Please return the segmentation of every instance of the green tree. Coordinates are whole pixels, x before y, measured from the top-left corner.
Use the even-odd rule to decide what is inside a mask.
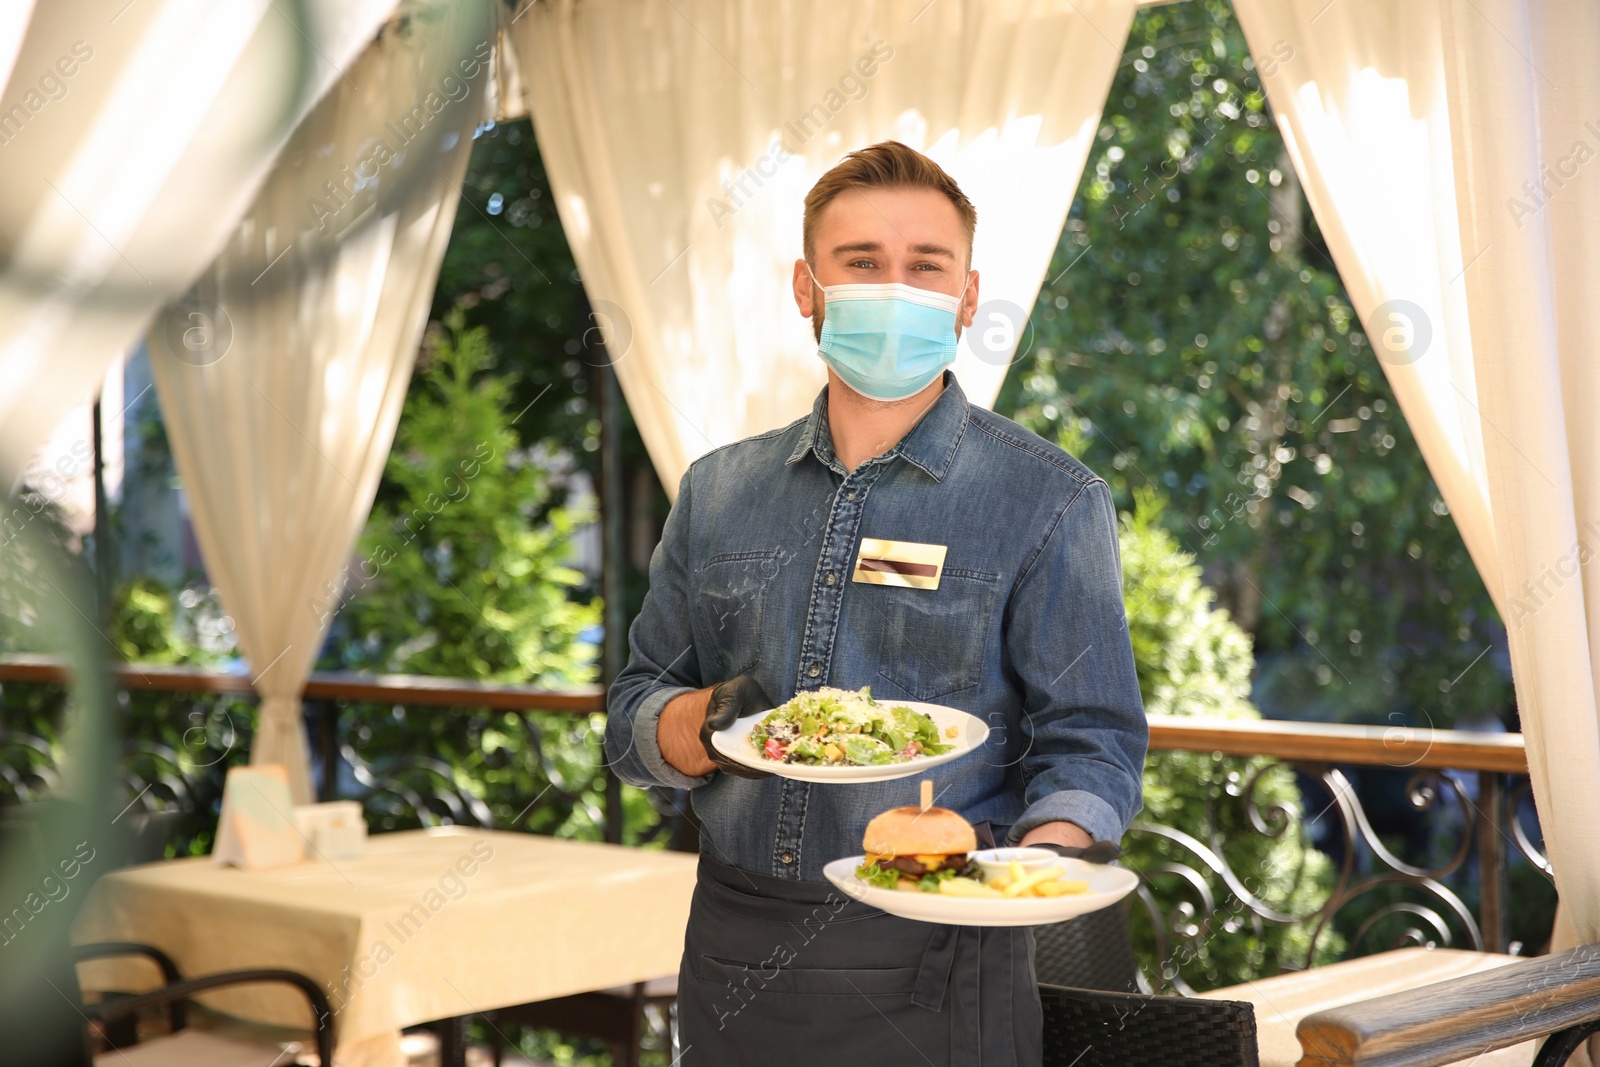
[[[1273,122],[1241,32],[1226,0],[1196,0],[1139,11],[1062,239],[998,407],[1050,439],[1069,427],[1089,440],[1082,458],[1109,480],[1123,509],[1138,487],[1157,487],[1171,500],[1162,522],[1197,558],[1230,615],[1251,634],[1268,676],[1257,683],[1276,716],[1381,720],[1397,709],[1442,727],[1465,715],[1511,711],[1503,628],[1425,466],[1335,270]],[[1284,44],[1274,60],[1288,65],[1299,58]]]
[[[60,595],[52,589],[41,554],[47,552],[77,556],[71,530],[66,526],[64,512],[56,499],[39,487],[23,480],[14,494],[0,495],[0,652],[41,652],[47,650],[35,626],[47,598]]]
[[[507,401],[513,411],[525,410],[524,440],[549,439],[572,451],[593,475],[598,472],[599,415],[593,370],[604,362],[577,269],[558,214],[528,119],[490,125],[476,138],[433,300],[432,318],[439,323],[458,312],[465,327],[485,326],[503,369],[516,375],[507,388]],[[422,384],[414,379],[413,394]]]
[[[582,602],[576,593],[582,576],[568,565],[573,530],[589,517],[581,507],[553,503],[552,457],[542,449],[525,447],[512,400],[514,379],[494,371],[486,327],[465,328],[459,311],[430,336],[385,470],[385,487],[362,535],[343,596],[317,608],[339,614],[323,661],[328,665],[568,688],[596,681],[595,648],[585,634],[599,623],[599,601]],[[418,798],[441,816],[468,818],[451,797],[485,807],[497,825],[524,825],[536,831],[599,839],[602,796],[602,716],[433,713],[425,709],[357,707],[346,721],[357,753],[374,764],[379,789],[368,802],[368,821],[377,831],[415,825]],[[628,796],[630,812],[649,807],[643,794]]]
[[[1201,582],[1201,569],[1161,524],[1163,503],[1156,491],[1136,489],[1137,511],[1123,516],[1120,538],[1128,624],[1142,696],[1148,713],[1241,720],[1261,718],[1249,699],[1253,661],[1249,637],[1222,611],[1212,607],[1216,595]],[[1156,751],[1149,754],[1144,773],[1144,811],[1138,820],[1179,830],[1221,856],[1255,899],[1291,916],[1313,913],[1326,901],[1334,881],[1331,863],[1298,834],[1304,803],[1290,768],[1267,759],[1224,757],[1205,753]],[[1215,876],[1209,879],[1217,895],[1218,910],[1209,916],[1181,878],[1157,873],[1162,864],[1178,864],[1208,874],[1192,852],[1165,837],[1136,829],[1128,838],[1127,864],[1152,878],[1165,905],[1188,902],[1198,911],[1181,937],[1168,928],[1171,963],[1164,971],[1154,927],[1141,919],[1134,924],[1136,951],[1152,980],[1177,978],[1196,989],[1213,988],[1303,965],[1310,947],[1309,929],[1300,924],[1257,923],[1251,912]],[[1287,831],[1276,836],[1261,833],[1250,821],[1251,804],[1269,823],[1282,817]],[[1327,933],[1318,943],[1318,963],[1336,959],[1343,942]]]
[[[389,489],[374,507],[358,545],[359,563],[347,572],[341,656],[344,665],[377,670],[508,681],[558,688],[594,681],[593,648],[579,636],[598,622],[597,605],[578,603],[571,594],[582,576],[568,565],[573,529],[590,517],[581,507],[553,506],[549,456],[524,448],[509,405],[514,383],[508,376],[487,373],[492,359],[486,328],[464,329],[459,312],[432,338],[401,420],[384,475]]]
[[[566,453],[600,485],[601,394],[605,367],[627,354],[605,349],[562,225],[529,119],[488,126],[474,145],[433,302],[432,317],[439,322],[459,311],[466,326],[487,327],[502,369],[515,375],[509,398],[514,410],[523,411],[524,440]],[[669,505],[627,406],[619,392],[615,420],[620,442],[621,523],[629,550],[621,566],[623,618],[630,621],[640,608],[647,585],[648,547],[656,542]]]

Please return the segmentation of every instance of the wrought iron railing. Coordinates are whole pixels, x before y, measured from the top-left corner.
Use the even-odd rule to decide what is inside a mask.
[[[1550,882],[1550,864],[1538,847],[1522,736],[1393,727],[1368,727],[1273,721],[1217,721],[1194,718],[1152,718],[1151,752],[1211,753],[1212,778],[1199,834],[1140,819],[1130,833],[1131,852],[1160,852],[1160,860],[1144,865],[1138,899],[1154,939],[1159,973],[1147,975],[1152,987],[1192,992],[1179,964],[1216,932],[1264,934],[1269,928],[1297,928],[1303,932],[1301,956],[1279,961],[1283,968],[1307,968],[1321,958],[1342,917],[1358,913],[1346,927],[1341,955],[1411,944],[1451,946],[1503,952],[1514,947],[1509,934],[1508,873],[1513,863],[1525,862]],[[1333,858],[1332,868],[1309,906],[1284,907],[1284,889],[1268,900],[1228,858],[1231,842],[1221,828],[1231,822],[1267,839],[1298,835]],[[1376,826],[1352,777],[1375,771],[1391,791],[1397,784],[1404,807],[1446,829],[1429,835],[1419,857]],[[1257,794],[1267,776],[1293,772],[1299,800],[1262,805]],[[1140,842],[1160,842],[1157,848],[1139,849]]]
[[[1187,787],[1204,809],[1167,822],[1141,818],[1130,833],[1128,863],[1142,875],[1134,914],[1147,946],[1148,985],[1187,993],[1197,985],[1188,966],[1221,933],[1270,942],[1274,931],[1294,931],[1263,970],[1305,967],[1332,957],[1412,942],[1504,951],[1510,946],[1508,871],[1527,864],[1549,879],[1549,863],[1540,852],[1521,735],[1153,716],[1150,748],[1156,761],[1181,753]],[[693,830],[682,795],[624,793],[606,772],[600,748],[604,702],[599,688],[559,692],[431,678],[317,673],[305,691],[320,796],[360,799],[375,831],[448,822],[693,847]],[[164,740],[148,729],[126,748],[122,771],[127,801],[135,811],[166,812],[193,841],[215,822],[222,774],[247,746],[252,690],[244,677],[173,667],[122,666],[116,678],[130,716],[148,694],[163,693]],[[22,693],[42,687],[64,694],[65,670],[50,659],[0,657],[0,790],[24,799],[53,789],[55,741],[21,727]],[[1300,839],[1326,853],[1288,850],[1305,868],[1294,872],[1239,869],[1239,849],[1257,841]],[[1401,809],[1425,820],[1435,831],[1409,842],[1363,804],[1398,792]],[[1358,777],[1381,777],[1358,789]]]

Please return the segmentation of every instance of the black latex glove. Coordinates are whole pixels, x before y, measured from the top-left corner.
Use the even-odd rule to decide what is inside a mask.
[[[740,777],[752,779],[771,777],[770,772],[760,771],[731,760],[716,749],[712,742],[712,733],[730,727],[739,718],[774,710],[774,705],[753,677],[742,675],[713,687],[700,731],[700,739],[707,756],[716,767],[726,773]]]
[[[1091,863],[1102,864],[1109,863],[1121,855],[1121,849],[1115,842],[1098,840],[1087,846],[1068,846],[1055,843],[1040,843],[1028,846],[1046,849],[1068,858],[1081,858]]]

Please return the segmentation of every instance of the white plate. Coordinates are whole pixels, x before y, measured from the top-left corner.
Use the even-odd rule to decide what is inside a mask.
[[[1064,879],[1088,881],[1087,893],[1060,897],[1000,899],[953,897],[935,893],[880,888],[859,880],[854,870],[864,861],[862,855],[833,861],[824,867],[824,876],[848,896],[893,915],[920,921],[965,926],[1022,926],[1046,924],[1067,920],[1114,904],[1136,888],[1138,877],[1125,867],[1091,864],[1076,858],[1059,858],[1059,863],[1065,868]]]
[[[930,716],[938,728],[941,740],[954,744],[951,750],[936,756],[916,757],[904,762],[880,765],[813,766],[772,761],[758,754],[749,741],[750,733],[769,713],[751,715],[737,720],[732,727],[712,734],[712,743],[720,753],[741,764],[787,778],[815,783],[878,782],[912,776],[960,758],[985,743],[990,728],[981,719],[961,710],[934,704],[905,701],[879,701],[885,704],[907,707]],[[955,726],[958,732],[954,740],[946,737],[947,727]]]

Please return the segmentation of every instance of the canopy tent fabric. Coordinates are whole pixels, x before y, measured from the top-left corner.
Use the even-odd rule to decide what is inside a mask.
[[[7,85],[16,58],[32,14],[35,0],[14,0],[0,9],[0,85]]]
[[[478,125],[484,119],[494,27],[487,2],[447,4],[436,18],[393,21],[295,132],[265,184],[215,262],[184,299],[163,312],[149,335],[152,366],[179,474],[187,490],[198,543],[250,665],[262,704],[250,761],[286,764],[297,804],[312,800],[299,697],[340,599],[351,548],[368,515],[397,424]],[[367,579],[387,561],[375,558],[358,564]]]
[[[522,84],[561,219],[629,406],[664,486],[673,492],[690,461],[711,449],[803,416],[826,378],[808,320],[800,318],[790,291],[805,192],[848,151],[891,137],[924,151],[951,172],[978,209],[973,265],[980,273],[980,308],[954,369],[974,402],[993,402],[1056,247],[1130,25],[1135,0],[1032,0],[1002,4],[971,0],[854,0],[829,5],[824,18],[810,5],[743,0],[557,0],[526,7],[504,27],[511,49],[502,56],[503,114],[512,114]]]
[[[1234,0],[1270,99],[1341,273],[1372,333],[1400,324],[1378,314],[1383,303],[1410,302],[1411,344],[1375,345],[1435,477],[1507,625],[1515,683],[1537,806],[1571,936],[1583,944],[1600,938],[1600,733],[1595,666],[1600,660],[1600,584],[1589,580],[1600,537],[1600,373],[1591,351],[1600,327],[1599,185],[1576,179],[1577,169],[1600,153],[1600,69],[1593,51],[1600,38],[1600,8],[1523,0],[1418,0],[1398,8],[1384,0]]]
[[[161,305],[188,287],[219,251],[293,128],[376,32],[396,0],[304,0],[300,25],[268,0],[215,4],[192,0],[87,0],[81,3],[6,4],[0,18],[0,74],[10,70],[0,91],[0,470],[8,480],[19,472],[28,452],[47,438],[65,412],[88,397],[110,363],[132,346]]]

